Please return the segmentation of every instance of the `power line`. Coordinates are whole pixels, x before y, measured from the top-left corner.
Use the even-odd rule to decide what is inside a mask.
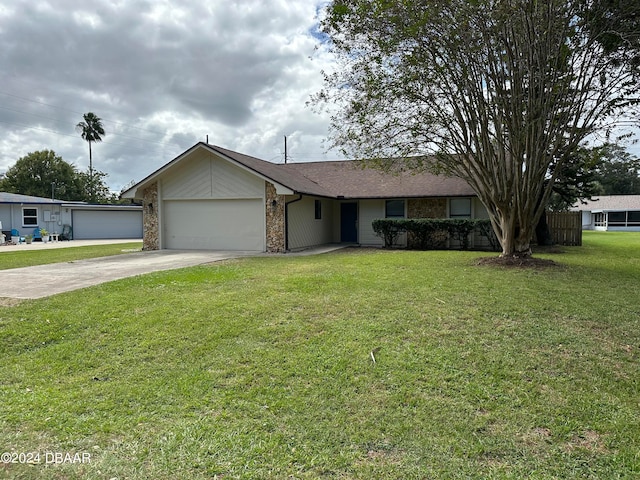
[[[76,138],[78,136],[76,135],[67,134],[60,132],[40,127],[37,127],[14,122],[5,121],[0,119],[0,122],[12,125],[24,127],[25,128],[37,130],[44,131],[52,133],[63,136],[67,136]]]
[[[108,133],[109,136],[121,137],[138,141],[154,144],[165,147],[179,149],[178,145],[172,142],[165,142],[137,137],[113,131]],[[12,125],[35,130],[47,132],[62,136],[66,136],[76,138],[76,134],[65,133],[55,130],[23,123],[9,121],[0,119],[1,123]],[[12,108],[0,106],[0,109],[37,117],[60,123],[67,123],[63,120]],[[24,98],[4,92],[0,92],[1,94],[44,105],[75,113],[80,113],[61,107],[57,107],[41,102]],[[159,135],[165,135],[165,133],[157,132],[129,125],[121,122],[109,121],[111,123],[138,130]],[[120,142],[115,142],[107,140],[103,143],[111,145],[125,145]]]
[[[24,101],[41,105],[81,115],[87,112],[79,112],[74,110],[59,106],[46,103],[24,97],[1,91],[0,90],[0,94],[3,95],[14,98]],[[132,125],[126,124],[122,122],[115,121],[102,118],[103,121],[115,124],[124,126],[130,128],[156,134],[163,135],[163,133],[161,132],[146,129]],[[22,113],[30,114],[26,112],[22,112]]]
[[[42,131],[52,133],[57,135],[75,138],[80,138],[78,135],[65,133],[45,128],[14,122],[5,121],[0,119],[0,123],[5,123],[11,125],[23,127],[28,129]],[[177,144],[173,143],[159,142],[121,134],[110,133],[110,135],[119,136],[148,143],[153,143],[161,147],[180,149],[180,148]],[[131,146],[131,143],[116,142],[108,140],[101,143],[114,146],[123,145]],[[136,147],[131,147],[132,149],[136,149]]]

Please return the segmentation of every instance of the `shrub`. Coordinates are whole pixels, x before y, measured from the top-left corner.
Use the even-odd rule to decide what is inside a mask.
[[[384,240],[384,244],[385,248],[390,248],[395,244],[399,234],[404,231],[402,226],[398,220],[384,219],[377,219],[372,222],[372,226],[375,233]]]
[[[378,219],[373,221],[372,226],[375,233],[384,240],[385,249],[395,244],[400,233],[406,232],[408,236],[408,247],[422,250],[446,248],[448,239],[457,243],[461,249],[466,250],[470,248],[470,236],[475,233],[488,239],[489,247],[493,250],[499,250],[499,244],[496,238],[489,220],[481,219]]]

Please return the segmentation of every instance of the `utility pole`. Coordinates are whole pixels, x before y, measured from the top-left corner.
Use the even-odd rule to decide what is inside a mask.
[[[287,142],[287,138],[288,137],[284,136],[284,163],[287,164],[288,159]]]

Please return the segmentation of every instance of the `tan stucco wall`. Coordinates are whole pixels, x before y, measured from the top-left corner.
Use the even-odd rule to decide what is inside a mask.
[[[143,191],[143,250],[157,250],[160,248],[159,235],[159,220],[158,215],[159,211],[158,194],[158,183],[156,181]]]

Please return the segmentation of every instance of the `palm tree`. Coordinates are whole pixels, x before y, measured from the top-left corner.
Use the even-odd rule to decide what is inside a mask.
[[[93,201],[94,196],[93,175],[91,142],[101,142],[102,138],[105,134],[101,119],[91,112],[89,112],[83,115],[84,121],[77,123],[76,128],[81,134],[82,139],[89,143],[89,153],[90,161],[89,165],[90,197],[91,201]]]

